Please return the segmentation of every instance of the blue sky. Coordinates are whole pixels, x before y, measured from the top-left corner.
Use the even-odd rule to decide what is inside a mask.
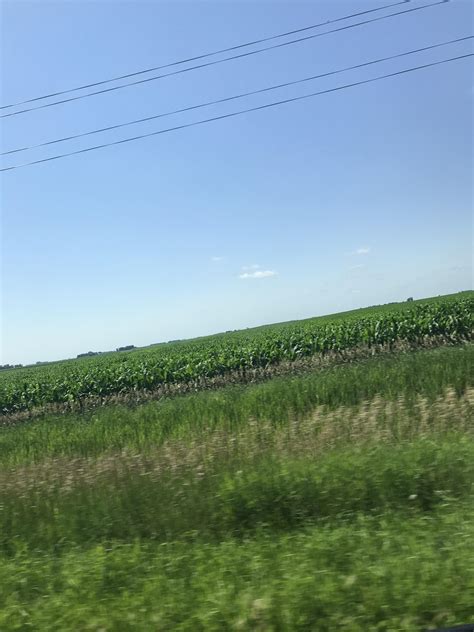
[[[1,362],[28,362],[68,357],[90,350],[105,350],[126,344],[139,345],[333,312],[373,304],[458,291],[472,286],[472,63],[468,60],[166,135],[2,174],[1,185],[2,333]],[[24,2],[2,2],[1,103],[7,103],[133,71],[377,6],[376,2],[258,2]],[[456,0],[446,4],[289,47],[104,95],[3,120],[2,143],[4,150],[300,78],[472,33],[472,3]],[[350,82],[471,51],[465,43],[284,90],[95,136],[92,141],[109,141]],[[55,147],[13,157],[4,165],[51,155]],[[87,138],[69,143],[67,149],[79,149],[91,143]]]

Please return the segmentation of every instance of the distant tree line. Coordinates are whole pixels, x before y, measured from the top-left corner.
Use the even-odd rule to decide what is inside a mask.
[[[100,355],[108,352],[96,351],[89,351],[87,352],[81,353],[77,355],[77,358],[93,357],[94,356]],[[115,352],[127,351],[137,348],[133,345],[127,345],[120,347],[116,348]]]
[[[5,365],[0,365],[0,370],[5,370],[18,368],[22,368],[24,366],[21,364],[12,365],[10,364],[3,364]]]

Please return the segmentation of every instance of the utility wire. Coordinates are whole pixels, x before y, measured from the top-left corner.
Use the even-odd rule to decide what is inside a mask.
[[[348,19],[375,12],[410,2],[410,0],[400,0],[400,1],[380,7],[360,12],[319,23],[251,41],[214,51],[183,59],[166,64],[145,69],[103,80],[48,94],[6,105],[0,106],[0,110],[9,108],[78,91],[121,80],[167,68],[199,60],[220,54],[259,44],[310,30]]]
[[[25,147],[10,150],[0,153],[0,156],[31,150],[96,134],[117,129],[189,111],[247,97],[258,94],[334,75],[372,65],[410,55],[468,40],[473,39],[474,35],[459,38],[448,41],[427,46],[351,66],[304,78],[267,87],[252,91],[194,105],[122,123],[45,142]]]
[[[416,11],[422,10],[448,2],[450,0],[438,0],[438,1],[383,16],[378,17],[337,28],[322,33],[318,33],[281,43],[217,60],[212,61],[148,78],[142,79],[117,86],[110,87],[46,104],[39,105],[14,112],[0,115],[0,118],[10,117],[41,109],[50,107],[94,96],[153,81],[174,75],[180,74],[198,69],[223,63],[236,59],[242,58],[291,45],[360,26]]]
[[[473,57],[474,53],[471,53],[438,61],[380,76],[312,93],[265,104],[260,106],[245,109],[230,113],[201,120],[132,137],[62,154],[56,155],[46,158],[8,167],[1,168],[0,172],[8,171],[64,158],[70,156],[81,154],[112,146],[118,145],[139,140],[145,138],[171,132],[238,116],[248,113],[267,109],[289,103],[299,101],[317,96],[342,90],[413,72],[466,58]]]

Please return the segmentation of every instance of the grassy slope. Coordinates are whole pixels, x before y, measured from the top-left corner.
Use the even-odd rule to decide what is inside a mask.
[[[431,401],[443,394],[447,387],[453,387],[459,395],[474,382],[474,345],[466,345],[462,347],[437,349],[370,359],[300,376],[277,378],[265,383],[247,387],[235,386],[213,392],[203,392],[150,403],[133,410],[123,407],[108,407],[86,415],[49,416],[31,423],[5,428],[0,432],[0,465],[39,461],[52,456],[94,456],[110,450],[130,449],[143,451],[162,444],[165,440],[207,437],[212,430],[221,429],[232,432],[252,419],[282,424],[292,417],[302,417],[309,414],[317,406],[323,405],[330,408],[355,405],[379,395],[390,401],[400,397],[412,400],[418,395],[423,395]]]
[[[473,528],[474,447],[472,425],[474,347],[464,346],[378,358],[313,374],[276,380],[248,388],[233,388],[152,403],[132,411],[112,407],[85,417],[51,418],[2,430],[0,437],[0,629],[77,630],[220,630],[224,629],[297,630],[412,630],[464,622],[474,617]]]

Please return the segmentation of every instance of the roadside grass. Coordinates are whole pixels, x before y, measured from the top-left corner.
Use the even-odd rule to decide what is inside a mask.
[[[178,630],[182,632],[217,632],[222,630],[301,631],[315,630],[326,632],[342,629],[352,632],[413,632],[472,621],[474,617],[474,507],[454,501],[428,514],[408,515],[389,511],[380,516],[358,515],[342,523],[315,526],[291,533],[259,532],[244,540],[228,539],[215,543],[196,541],[108,543],[84,548],[73,547],[62,556],[39,552],[19,552],[15,558],[0,557],[0,630],[68,630],[138,632]]]
[[[232,387],[166,399],[136,408],[108,407],[87,415],[69,414],[3,427],[0,431],[0,630],[179,631],[253,630],[283,632],[294,630],[408,632],[463,623],[474,619],[474,425],[473,344],[382,357],[246,387]]]
[[[262,528],[275,532],[298,529],[311,522],[349,520],[357,513],[380,514],[390,509],[405,511],[409,517],[413,512],[428,512],[448,501],[474,499],[474,442],[471,437],[447,435],[441,438],[434,436],[405,443],[355,446],[332,450],[312,457],[303,436],[300,455],[292,445],[292,454],[286,453],[284,447],[246,451],[243,446],[231,456],[217,445],[207,461],[190,463],[160,459],[160,454],[146,458],[139,455],[113,456],[94,462],[52,462],[39,469],[3,471],[1,479],[0,552],[14,554],[26,546],[29,550],[60,551],[75,545],[90,545],[112,541],[155,540],[162,542],[189,537],[215,541],[229,537],[241,537]]]

